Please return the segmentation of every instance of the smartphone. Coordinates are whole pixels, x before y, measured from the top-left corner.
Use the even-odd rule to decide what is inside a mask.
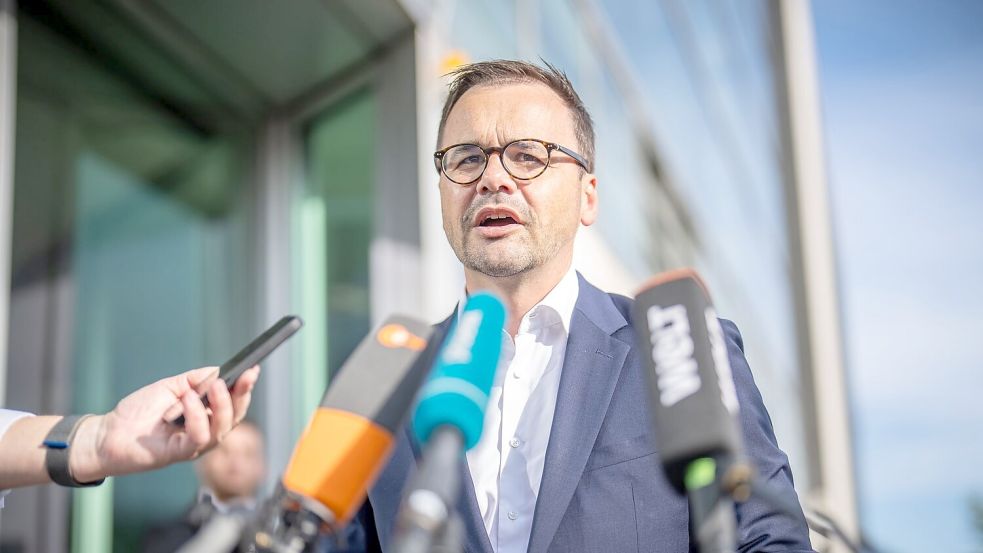
[[[238,379],[244,372],[264,359],[298,330],[303,326],[303,320],[296,316],[290,315],[284,317],[252,341],[234,356],[221,365],[218,377],[224,381],[228,389],[232,389]],[[198,391],[204,405],[208,408],[207,390],[213,380],[209,379],[198,386]],[[180,426],[184,424],[184,417],[182,414],[171,422]]]

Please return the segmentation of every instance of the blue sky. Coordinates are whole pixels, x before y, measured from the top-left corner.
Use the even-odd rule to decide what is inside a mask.
[[[983,1],[819,0],[814,2],[835,227],[839,259],[855,430],[861,512],[866,533],[887,552],[983,551],[983,541],[972,532],[966,500],[972,492],[983,494]]]

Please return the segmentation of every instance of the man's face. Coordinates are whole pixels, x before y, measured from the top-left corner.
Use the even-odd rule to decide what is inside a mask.
[[[247,424],[241,424],[232,430],[217,446],[198,461],[196,468],[203,485],[211,489],[219,500],[226,501],[233,499],[253,498],[262,480],[265,472],[262,436],[257,428]]]
[[[460,185],[441,175],[439,185],[444,229],[452,248],[466,268],[494,277],[513,276],[544,265],[562,255],[566,260],[572,255],[573,241],[579,224],[591,225],[596,217],[596,182],[593,175],[585,173],[573,159],[559,152],[553,152],[550,165],[542,175],[530,180],[515,179],[505,170],[497,153],[491,155],[482,177],[475,183]],[[561,99],[548,87],[538,82],[496,86],[482,86],[469,89],[456,103],[445,124],[440,148],[463,143],[477,144],[484,148],[503,147],[513,140],[531,138],[554,142],[576,151],[580,149],[571,112]]]

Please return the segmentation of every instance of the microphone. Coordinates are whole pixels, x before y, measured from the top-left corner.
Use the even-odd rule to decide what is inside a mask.
[[[433,372],[422,388],[412,421],[412,430],[417,440],[426,446],[419,469],[406,493],[398,515],[394,550],[398,553],[430,553],[435,548],[448,551],[458,550],[462,528],[453,511],[460,492],[458,464],[464,451],[475,446],[481,437],[484,414],[500,357],[505,315],[505,309],[501,301],[490,293],[482,292],[471,295],[439,355]]]
[[[364,339],[340,370],[298,441],[276,493],[265,505],[243,542],[248,551],[299,552],[313,543],[320,533],[335,533],[350,521],[365,499],[368,490],[391,455],[396,433],[400,431],[418,390],[432,363],[437,344],[430,340],[433,330],[430,325],[408,317],[391,316],[376,330]]]
[[[697,273],[691,269],[682,269],[660,274],[647,283],[637,295],[631,311],[637,341],[642,351],[651,394],[652,422],[659,444],[659,452],[664,473],[677,492],[688,495],[693,529],[702,553],[730,552],[736,549],[736,517],[733,507],[733,499],[745,500],[750,492],[751,468],[744,463],[738,421],[739,407],[722,328],[705,286]]]

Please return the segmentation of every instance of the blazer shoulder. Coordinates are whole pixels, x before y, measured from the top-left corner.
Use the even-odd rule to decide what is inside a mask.
[[[631,307],[634,303],[634,299],[623,295],[608,292],[607,294],[614,305],[630,324],[631,321],[630,314]]]
[[[743,353],[745,353],[743,339],[742,335],[736,323],[728,319],[719,318],[719,320],[724,331],[727,341],[732,343]]]
[[[574,312],[578,312],[599,329],[611,337],[626,327],[630,327],[630,313],[631,299],[621,295],[609,293],[596,287],[585,279],[578,272],[579,286],[579,292]]]

